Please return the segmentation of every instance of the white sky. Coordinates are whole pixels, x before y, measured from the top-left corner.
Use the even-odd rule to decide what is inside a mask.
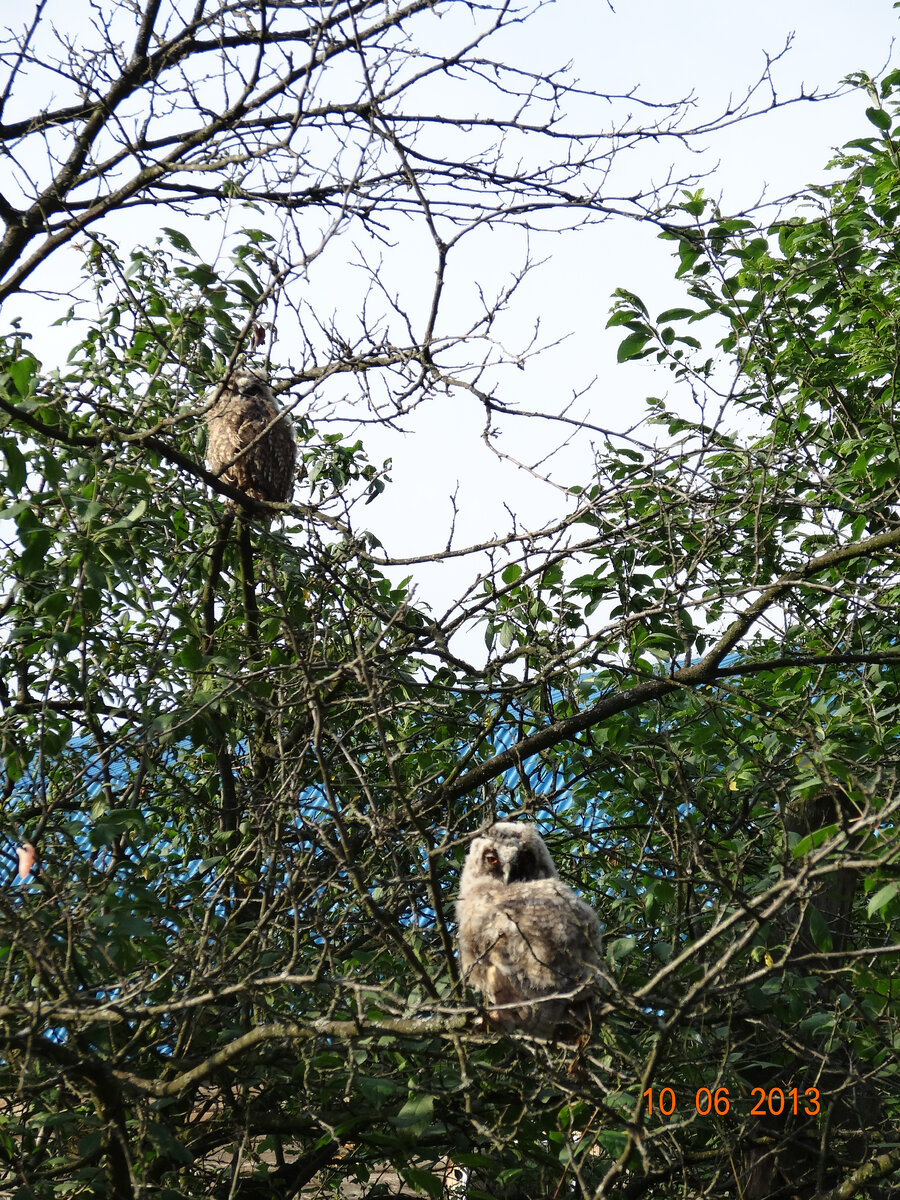
[[[862,0],[851,7],[845,0],[759,0],[747,6],[715,0],[621,0],[612,14],[602,0],[560,0],[522,27],[518,54],[533,70],[571,60],[584,86],[610,91],[641,85],[642,94],[664,100],[695,93],[702,113],[712,114],[727,107],[729,95],[741,96],[793,33],[792,51],[774,69],[779,96],[832,88],[851,71],[883,74],[886,63],[898,64],[892,41],[900,27],[890,0]],[[569,335],[563,345],[528,363],[525,371],[510,371],[497,395],[522,408],[554,407],[547,396],[556,395],[558,408],[596,377],[597,382],[573,412],[589,412],[594,423],[624,430],[641,415],[643,396],[669,392],[671,376],[649,363],[616,365],[616,347],[626,331],[604,329],[614,288],[622,286],[640,294],[653,314],[682,301],[670,249],[652,229],[619,222],[547,240],[536,253],[552,256],[519,295],[518,319],[525,338],[538,317],[544,342]],[[394,486],[365,511],[365,518],[392,553],[424,553],[445,542],[451,513],[450,496],[458,488],[457,545],[474,542],[508,528],[507,503],[529,528],[564,510],[561,495],[511,466],[499,464],[479,440],[485,414],[475,402],[429,408],[405,440],[367,430],[365,440],[373,460],[392,454]],[[704,189],[732,212],[765,197],[773,201],[824,177],[831,150],[872,130],[863,115],[868,99],[858,90],[833,102],[795,105],[709,138],[703,164],[716,171]],[[451,565],[415,569],[420,595],[438,609],[474,571]],[[536,462],[551,448],[546,429],[509,433],[498,444],[519,461]],[[587,438],[555,459],[555,476],[562,484],[583,483],[591,461]],[[673,146],[660,146],[651,168],[662,181],[670,164]]]

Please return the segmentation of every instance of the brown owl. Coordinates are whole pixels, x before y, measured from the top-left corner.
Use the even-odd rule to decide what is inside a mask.
[[[496,822],[471,843],[462,874],[457,910],[461,964],[465,980],[485,995],[493,1022],[505,1029],[517,1028],[546,1037],[561,1023],[584,1026],[589,1010],[587,999],[592,981],[596,983],[602,940],[597,914],[560,880],[545,843],[533,827],[509,822]]]
[[[206,417],[208,433],[207,460],[210,470],[243,492],[254,501],[283,502],[291,499],[297,467],[297,449],[293,425],[288,414],[283,411],[264,374],[245,368],[236,369]]]

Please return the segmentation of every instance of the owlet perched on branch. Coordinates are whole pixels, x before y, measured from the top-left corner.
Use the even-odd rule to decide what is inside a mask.
[[[464,866],[457,908],[461,964],[465,981],[486,995],[492,1021],[504,1029],[518,1028],[546,1037],[562,1022],[584,1027],[589,1011],[590,983],[597,978],[602,941],[598,916],[559,877],[544,841],[534,828],[510,822],[497,822],[472,841]]]
[[[297,449],[293,424],[288,414],[283,411],[264,374],[244,367],[234,371],[206,418],[208,433],[207,459],[210,470],[243,492],[252,500],[283,502],[292,497],[297,464]]]

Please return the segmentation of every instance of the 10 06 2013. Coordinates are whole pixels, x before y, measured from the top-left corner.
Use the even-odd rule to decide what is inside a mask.
[[[751,1106],[749,1115],[762,1116],[795,1116],[802,1113],[808,1116],[817,1116],[821,1108],[819,1090],[813,1086],[801,1090],[796,1087],[774,1086],[768,1089],[754,1086],[750,1094]],[[703,1087],[696,1090],[694,1096],[695,1111],[702,1116],[713,1114],[723,1116],[730,1112],[733,1100],[728,1088],[723,1086],[713,1089]],[[643,1093],[647,1116],[672,1116],[680,1104],[673,1087],[666,1086],[661,1088],[648,1088]]]

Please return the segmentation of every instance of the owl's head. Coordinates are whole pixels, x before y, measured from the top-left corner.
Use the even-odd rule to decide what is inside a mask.
[[[487,828],[472,842],[465,863],[460,885],[461,895],[471,885],[488,881],[505,884],[510,884],[541,879],[558,879],[558,874],[544,841],[533,827],[512,822],[498,822]]]
[[[265,372],[247,367],[240,367],[233,372],[230,381],[230,388],[240,396],[249,398],[257,397],[279,404],[270,387]]]

